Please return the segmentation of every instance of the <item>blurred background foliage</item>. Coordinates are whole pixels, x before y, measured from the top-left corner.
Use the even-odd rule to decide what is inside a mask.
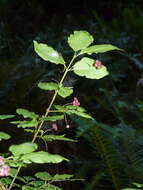
[[[69,60],[72,53],[66,42],[69,34],[75,30],[86,30],[92,34],[95,39],[95,44],[110,43],[119,47],[125,50],[124,52],[112,52],[96,55],[93,57],[102,61],[108,68],[110,75],[100,80],[87,80],[83,78],[70,75],[65,82],[75,88],[73,96],[65,100],[57,99],[57,103],[65,104],[72,101],[74,96],[78,97],[81,103],[96,120],[93,122],[85,119],[73,117],[67,119],[71,129],[65,129],[66,122],[59,123],[60,129],[57,133],[61,134],[64,132],[68,136],[73,138],[78,137],[79,143],[53,143],[49,148],[51,152],[57,153],[61,153],[71,159],[71,162],[66,165],[55,166],[51,170],[53,172],[70,173],[74,173],[77,178],[84,178],[86,181],[80,182],[58,184],[64,189],[101,190],[114,189],[119,190],[124,187],[132,187],[132,182],[143,183],[143,98],[143,6],[142,1],[137,0],[115,1],[110,0],[108,1],[102,0],[95,3],[85,0],[81,1],[77,0],[68,1],[44,0],[27,0],[23,1],[19,0],[0,0],[0,113],[15,113],[15,109],[19,107],[26,108],[39,113],[43,113],[49,102],[52,94],[42,91],[37,88],[38,81],[47,81],[58,80],[63,72],[56,66],[42,60],[34,53],[33,46],[33,40],[45,43],[53,47],[63,54],[65,60]],[[7,122],[1,122],[1,128],[11,132],[13,135],[13,143],[22,141],[18,131],[14,128],[9,128]],[[5,151],[6,143],[1,146],[1,150]],[[49,166],[43,166],[47,169],[50,170]],[[22,137],[27,139],[27,136]],[[10,141],[7,146],[12,142]]]

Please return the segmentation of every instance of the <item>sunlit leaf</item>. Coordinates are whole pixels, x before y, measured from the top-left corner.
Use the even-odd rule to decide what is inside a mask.
[[[23,130],[29,133],[34,133],[35,129],[25,129]]]
[[[37,152],[33,152],[25,155],[21,157],[21,161],[22,159],[24,163],[30,163],[34,162],[35,163],[40,163],[38,164],[43,163],[59,163],[65,160],[66,161],[67,161],[69,160],[59,155],[55,154],[51,154],[47,152],[41,151]]]
[[[34,49],[37,54],[44,60],[47,61],[49,61],[56,64],[65,64],[65,62],[62,56],[55,50],[51,47],[48,46],[48,45],[41,43],[36,42],[38,41],[34,41]]]
[[[51,82],[40,82],[39,84],[38,82],[38,87],[44,90],[57,90],[59,86],[58,84]]]
[[[100,79],[106,76],[107,74],[108,76],[108,72],[105,66],[101,66],[103,67],[97,69],[94,65],[94,60],[86,57],[82,58],[81,60],[76,63],[75,64],[73,68],[75,74],[79,75],[80,76],[85,76],[86,78],[93,79]]]
[[[0,130],[0,142],[2,140],[6,140],[10,139],[10,135],[4,132],[1,132]]]
[[[86,31],[74,31],[74,34],[71,34],[68,38],[68,42],[70,47],[75,51],[77,51],[85,48],[89,46],[93,41],[93,37]]]
[[[86,111],[83,107],[70,105],[68,105],[64,107],[66,108],[66,109],[79,111],[80,112],[86,112]]]
[[[13,124],[17,124],[17,127],[20,128],[20,127],[23,128],[36,127],[38,125],[38,121],[34,119],[33,120],[27,121],[14,121],[10,122]]]
[[[14,145],[10,146],[9,151],[12,152],[13,155],[17,156],[33,152],[34,151],[38,148],[37,144],[28,142],[24,143],[18,145]]]
[[[65,106],[55,105],[55,108],[61,112],[65,113],[69,115],[73,114],[89,119],[94,119],[88,114],[87,114],[85,109],[79,106],[74,106],[70,105],[63,107]]]
[[[60,140],[61,141],[68,141],[75,142],[77,141],[69,138],[66,138],[65,135],[45,135],[41,137],[43,140],[48,141]]]
[[[64,98],[69,96],[73,93],[73,89],[69,87],[65,87],[61,86],[60,88],[59,86],[58,94],[62,97]]]
[[[90,115],[86,113],[73,110],[72,109],[71,113],[79,116],[82,117],[89,119],[93,119]]]
[[[35,114],[35,113],[30,111],[26,109],[18,108],[20,109],[16,109],[16,113],[23,116],[25,118],[30,118],[34,119],[39,117],[39,115]]]
[[[12,118],[16,116],[14,115],[0,115],[0,120],[1,120]]]
[[[123,50],[119,48],[110,44],[103,44],[99,45],[94,45],[80,51],[82,52],[79,53],[80,55],[86,53],[90,55],[90,54],[94,53],[98,54],[96,53],[102,53],[107,52],[113,50]]]
[[[40,120],[49,121],[53,121],[60,120],[64,119],[64,115],[63,114],[61,115],[57,115],[45,117],[40,118]]]

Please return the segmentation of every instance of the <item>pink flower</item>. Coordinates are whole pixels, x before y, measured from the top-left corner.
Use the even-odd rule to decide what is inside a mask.
[[[74,97],[74,101],[72,103],[73,106],[80,106],[80,103],[76,97]]]
[[[98,69],[100,69],[102,66],[102,62],[98,60],[97,59],[94,66]]]
[[[52,129],[56,131],[58,130],[58,127],[56,122],[53,122],[52,125]]]
[[[3,165],[0,169],[0,176],[8,176],[10,171],[10,167],[7,165]]]
[[[3,165],[4,163],[4,157],[0,156],[0,165]]]

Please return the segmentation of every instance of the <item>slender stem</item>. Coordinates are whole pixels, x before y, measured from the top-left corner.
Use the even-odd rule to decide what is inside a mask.
[[[55,92],[51,101],[50,105],[48,107],[44,116],[45,117],[48,115],[49,111],[51,108],[53,104],[53,102],[54,102],[57,95],[58,91],[55,91]],[[33,140],[32,138],[32,143],[34,143],[37,137],[42,126],[44,122],[44,120],[42,121],[41,122],[35,134],[34,135]]]
[[[22,166],[23,165],[19,166],[15,175],[8,189],[9,190],[11,189],[15,181],[16,177],[17,177]]]
[[[77,56],[75,53],[74,55],[68,66],[68,68],[67,66],[63,75],[59,84],[59,86],[61,86],[67,74],[70,70],[70,68],[74,60]],[[50,103],[47,109],[46,110],[44,117],[47,117],[54,102],[58,93],[58,90],[56,90]],[[32,138],[32,143],[34,143],[42,126],[45,121],[44,120],[40,122],[42,123],[40,123],[36,132],[34,135],[33,140]],[[19,166],[15,175],[11,183],[9,188],[8,189],[8,190],[12,190],[11,189],[15,181],[16,177],[17,177],[22,166]]]
[[[61,86],[66,76],[70,69],[70,65],[71,66],[73,62],[76,57],[75,53],[71,61],[68,66],[67,68],[66,66],[66,69],[63,75],[59,84],[59,86]],[[50,103],[50,104],[46,110],[46,112],[44,116],[44,117],[48,117],[46,116],[48,115],[53,104],[55,100],[58,93],[58,90],[56,90]],[[34,143],[42,126],[45,121],[44,120],[42,121],[41,122],[35,134],[34,135],[33,140],[32,138],[32,143]]]

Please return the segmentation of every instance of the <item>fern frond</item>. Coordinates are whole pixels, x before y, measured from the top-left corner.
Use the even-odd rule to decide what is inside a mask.
[[[109,172],[112,178],[112,181],[114,185],[116,190],[120,190],[123,185],[125,182],[125,176],[123,175],[124,171],[123,170],[123,166],[121,160],[121,156],[117,149],[118,148],[114,145],[117,143],[113,142],[113,138],[112,141],[110,137],[99,125],[94,128],[93,132],[95,140],[95,143],[98,148],[99,151],[102,158],[105,160],[109,170]]]

